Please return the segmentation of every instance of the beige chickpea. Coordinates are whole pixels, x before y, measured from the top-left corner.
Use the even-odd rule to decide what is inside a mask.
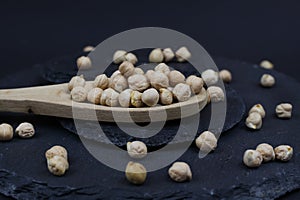
[[[113,61],[115,64],[119,64],[126,60],[125,56],[127,53],[126,51],[122,50],[118,50],[114,53],[113,57]]]
[[[12,139],[13,137],[13,127],[11,125],[4,123],[0,125],[0,141],[8,141]]]
[[[132,75],[133,75],[135,71],[135,67],[134,66],[131,62],[125,61],[119,66],[119,70],[122,75],[127,78]]]
[[[121,106],[122,107],[130,107],[131,105],[131,96],[130,98],[132,90],[130,89],[126,89],[120,93],[118,98],[119,102],[119,103]]]
[[[261,164],[263,160],[263,158],[259,151],[253,150],[246,150],[243,157],[243,161],[246,166],[252,168],[259,167]]]
[[[135,74],[129,77],[128,78],[128,84],[130,89],[139,91],[141,92],[147,89],[150,85],[150,84],[146,76],[141,74]]]
[[[157,49],[152,50],[149,55],[149,62],[156,63],[161,63],[163,61],[164,57],[162,50],[159,48],[155,48]]]
[[[281,145],[279,146],[274,149],[276,158],[277,159],[281,161],[285,161],[284,162],[288,161],[292,158],[293,154],[293,148],[291,146],[287,145]]]
[[[100,104],[100,100],[103,90],[100,88],[94,88],[88,92],[87,96],[87,100],[92,103],[95,104]]]
[[[121,92],[128,87],[128,83],[126,79],[123,75],[118,75],[114,76],[115,77],[109,79],[109,87],[110,87],[118,92]]]
[[[265,117],[266,113],[263,106],[261,104],[257,104],[255,105],[249,110],[249,114],[255,112],[259,113],[263,119]]]
[[[132,142],[128,142],[127,145],[127,151],[130,157],[137,159],[139,159],[144,158],[147,154],[147,147],[143,142],[139,141],[134,141]]]
[[[272,75],[268,74],[264,74],[261,78],[260,82],[261,84],[261,86],[266,87],[272,87],[275,83],[275,79]]]
[[[219,74],[220,79],[224,81],[222,82],[228,83],[232,81],[232,75],[230,71],[225,69],[224,69],[220,71]]]
[[[267,60],[262,60],[264,61],[261,61],[260,65],[262,68],[269,69],[273,69],[274,67],[274,66],[271,62]]]
[[[128,53],[125,55],[125,59],[134,65],[138,62],[138,60],[136,56],[137,55],[135,55],[132,53]]]
[[[198,94],[200,93],[202,89],[204,84],[202,78],[198,77],[194,75],[189,76],[186,80],[186,84],[188,84],[191,88],[191,89],[194,94]]]
[[[168,61],[174,60],[172,59],[176,56],[175,55],[171,48],[166,48],[164,50],[163,48],[164,61],[166,62],[170,62]]]
[[[192,180],[192,173],[190,168],[188,164],[184,162],[176,162],[169,168],[168,172],[171,179],[177,182],[183,182]]]
[[[129,162],[126,167],[125,174],[126,177],[129,182],[138,185],[140,185],[144,183],[147,177],[147,171],[145,167],[141,164],[136,162]]]
[[[107,89],[109,85],[109,81],[108,77],[104,74],[100,74],[102,75],[99,75],[95,78],[94,83],[93,81],[95,87],[101,88],[102,90]]]
[[[76,86],[78,87],[74,87],[71,92],[71,96],[72,100],[73,100],[77,102],[84,102],[86,100],[87,96],[87,92],[85,88],[80,86]]]
[[[260,152],[261,156],[262,154],[263,162],[267,162],[271,161],[275,159],[275,155],[274,150],[272,146],[266,143],[261,143],[263,144],[260,144],[256,147],[256,151]]]
[[[218,73],[211,69],[209,69],[204,71],[203,71],[201,75],[202,78],[204,82],[207,86],[213,85],[217,83],[219,79]]]
[[[119,93],[112,89],[113,88],[108,88],[106,89],[102,92],[102,94],[100,100],[100,104],[103,105],[109,106],[111,107],[115,107],[119,105],[119,99],[118,101]]]
[[[118,70],[116,70],[110,77],[110,79],[112,79],[118,75],[122,75],[120,71]]]
[[[19,137],[24,138],[30,138],[34,136],[35,132],[34,126],[31,123],[25,122],[23,123],[22,123],[17,127],[15,131],[19,136]]]
[[[180,102],[186,101],[190,99],[191,95],[191,90],[189,85],[182,83],[177,84],[174,88],[173,91],[172,91],[177,100]]]
[[[155,71],[153,70],[147,70],[145,74],[145,75],[150,82],[150,79]]]
[[[208,153],[216,149],[217,145],[217,139],[213,133],[209,131],[204,131],[195,141],[196,145],[200,150],[200,151],[204,153]]]
[[[138,91],[132,91],[130,97],[131,101],[130,102],[132,106],[137,107],[141,107],[143,106],[142,97],[142,93]]]
[[[86,83],[84,87],[87,92],[88,92],[94,88],[95,88],[94,83],[95,82],[89,82],[91,81],[87,82]]]
[[[260,129],[262,126],[262,119],[261,115],[257,112],[253,112],[251,113],[250,113],[246,119],[246,123],[245,123],[248,128],[256,130],[256,129]]]
[[[181,83],[185,83],[185,76],[180,72],[176,70],[171,71],[168,75],[169,81],[170,86],[174,87],[178,84]]]
[[[68,84],[68,88],[70,92],[74,87],[75,87],[79,86],[84,87],[86,83],[85,79],[84,79],[83,75],[79,76],[76,76],[72,77],[69,83]]]
[[[160,103],[164,105],[168,105],[172,104],[173,100],[173,95],[171,91],[167,89],[163,88],[159,89],[160,94],[159,98],[160,96]]]
[[[183,62],[187,61],[191,58],[191,54],[189,50],[188,51],[187,47],[182,47],[178,49],[175,53],[176,57],[178,62]]]
[[[65,158],[66,160],[68,159],[68,155],[67,151],[64,147],[57,145],[56,145],[52,147],[45,152],[45,155],[46,159],[49,159],[55,156],[59,156]]]
[[[77,64],[77,66],[79,70],[83,70],[90,69],[92,66],[92,62],[90,58],[85,56],[82,56],[78,58],[76,62]]]
[[[95,50],[95,47],[93,46],[87,45],[89,46],[86,46],[83,48],[83,52],[90,52]]]
[[[293,108],[291,104],[287,103],[282,103],[278,105],[277,105],[275,110],[276,112],[277,117],[280,118],[291,118],[292,114],[292,108]]]
[[[145,90],[142,94],[142,102],[148,106],[150,106],[148,107],[154,106],[158,103],[159,99],[159,94],[156,89],[152,88]]]
[[[170,72],[170,70],[169,66],[164,63],[161,63],[157,65],[154,69],[155,71],[163,73],[168,76]]]
[[[210,101],[215,103],[219,102],[224,101],[225,97],[225,95],[222,89],[222,88],[215,86],[211,86],[207,88],[207,91],[209,98]]]
[[[169,81],[168,77],[164,74],[160,72],[153,72],[152,74],[151,72],[150,78],[150,82],[153,88],[154,87],[156,89],[165,88],[169,87]]]
[[[65,173],[69,168],[69,164],[67,160],[63,157],[59,156],[53,156],[53,157],[47,160],[48,170],[53,174],[57,176],[61,176],[65,174]]]
[[[136,67],[134,70],[134,74],[142,74],[143,76],[144,72],[141,68]]]

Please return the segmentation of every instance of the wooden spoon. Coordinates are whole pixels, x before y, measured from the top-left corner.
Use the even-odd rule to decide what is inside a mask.
[[[201,111],[207,103],[207,94],[205,89],[203,88],[200,94],[191,97],[188,101],[176,103],[170,105],[150,107],[134,108],[110,107],[88,103],[81,103],[72,101],[66,84],[58,84],[56,85],[11,89],[0,90],[0,111],[27,113],[31,113],[39,115],[55,116],[60,117],[87,120],[94,120],[110,122],[118,121],[119,122],[139,122],[162,121],[176,119],[193,115]]]

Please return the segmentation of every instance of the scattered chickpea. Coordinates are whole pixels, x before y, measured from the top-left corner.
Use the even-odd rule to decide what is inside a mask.
[[[163,61],[164,57],[162,50],[159,48],[155,48],[157,49],[152,50],[149,55],[149,62],[156,63],[161,63]]]
[[[142,102],[148,106],[154,106],[158,103],[159,99],[159,94],[156,89],[152,88],[145,90],[142,94]]]
[[[125,61],[119,66],[119,70],[122,75],[127,78],[132,75],[133,75],[135,71],[135,67],[134,66],[131,62]]]
[[[174,95],[179,102],[188,101],[191,96],[191,90],[189,85],[182,83],[177,84],[174,88],[173,91],[172,91]]]
[[[150,85],[150,84],[146,76],[141,74],[135,74],[131,76],[128,79],[128,84],[130,89],[139,91],[141,92],[147,89]]]
[[[167,89],[163,88],[161,88],[160,90],[159,88],[160,96],[160,103],[164,105],[168,105],[172,104],[173,100],[173,95],[171,91]]]
[[[262,154],[263,162],[267,162],[271,161],[275,159],[275,155],[274,150],[272,146],[266,143],[261,143],[263,144],[260,144],[256,147],[256,151],[260,152],[261,156]]]
[[[131,142],[128,142],[127,145],[127,149],[129,156],[133,158],[138,159],[144,158],[147,154],[147,147],[143,142],[139,141],[135,141]]]
[[[108,88],[106,89],[102,92],[102,94],[100,100],[100,104],[103,105],[112,106],[110,107],[115,107],[119,105],[119,99],[118,101],[119,93],[112,89],[113,88]]]
[[[100,104],[100,100],[103,90],[100,88],[94,88],[88,92],[87,96],[87,100],[92,103],[95,104]]]
[[[130,97],[132,90],[130,89],[125,89],[125,90],[121,92],[118,98],[119,102],[119,104],[123,107],[130,107],[131,105],[131,100],[130,98],[132,97]]]
[[[118,75],[114,77],[109,79],[109,87],[110,87],[118,92],[121,92],[128,87],[128,83],[126,79],[123,75]]]
[[[213,133],[209,131],[204,131],[195,141],[196,145],[200,150],[200,151],[204,153],[208,153],[216,149],[217,145],[217,139]]]
[[[52,147],[46,151],[45,155],[46,159],[49,159],[55,156],[59,156],[65,158],[66,160],[68,159],[68,155],[67,151],[64,147],[57,145],[56,145]]]
[[[68,82],[68,87],[69,91],[72,91],[73,88],[79,86],[84,87],[86,83],[85,79],[84,79],[83,75],[79,76],[76,76],[72,77],[69,83]]]
[[[86,46],[83,48],[83,52],[89,52],[94,51],[95,47],[88,45],[90,46]]]
[[[74,87],[71,92],[71,96],[72,100],[73,100],[77,102],[84,102],[86,100],[87,96],[87,92],[85,88],[80,86],[76,86],[78,87]]]
[[[143,106],[142,97],[142,93],[141,93],[138,91],[132,91],[130,96],[131,100],[131,105],[135,107],[141,107]]]
[[[279,146],[274,149],[276,158],[277,159],[285,162],[290,160],[292,158],[293,154],[293,148],[291,146],[287,145],[281,145]]]
[[[53,157],[47,160],[48,168],[49,171],[53,174],[57,176],[61,176],[65,174],[66,170],[70,169],[69,168],[69,164],[68,161],[64,158],[60,156],[53,156]]]
[[[282,103],[276,106],[276,114],[278,118],[291,118],[292,114],[292,108],[293,108],[291,104],[287,103]]]
[[[139,185],[143,184],[145,181],[147,176],[147,172],[145,167],[141,164],[136,162],[129,162],[126,167],[125,173],[126,177],[129,182],[134,184]]]
[[[76,64],[77,62],[77,66],[79,70],[83,70],[90,69],[92,67],[92,63],[90,58],[85,56],[82,56],[78,58]]]
[[[206,70],[203,72],[202,72],[201,76],[204,82],[207,86],[213,85],[217,83],[219,79],[218,73],[213,70],[209,69],[207,70]]]
[[[200,93],[202,89],[204,84],[202,79],[201,78],[194,75],[189,76],[186,80],[186,84],[188,84],[191,88],[191,89],[194,94],[198,94]]]
[[[34,126],[31,123],[25,122],[23,123],[22,123],[17,127],[15,131],[19,136],[19,137],[24,138],[30,138],[34,136],[35,132]]]
[[[207,92],[209,96],[209,100],[212,102],[216,103],[219,102],[224,101],[225,97],[223,90],[219,87],[215,86],[211,86],[207,88]]]
[[[227,83],[231,82],[232,80],[232,76],[230,71],[225,69],[224,69],[220,71],[219,74],[220,79]]]
[[[134,65],[138,62],[138,60],[136,56],[132,53],[128,53],[125,55],[125,59]]]
[[[172,59],[176,56],[175,55],[171,48],[166,48],[164,50],[163,48],[164,61],[166,62],[170,62],[168,61],[174,60]]]
[[[275,83],[275,79],[272,75],[268,74],[264,74],[261,78],[260,82],[263,87],[272,87]]]
[[[188,47],[182,47],[178,49],[175,53],[176,57],[177,57],[177,61],[180,62],[184,62],[190,59],[191,58],[191,54],[187,48]]]
[[[0,125],[0,141],[8,141],[12,139],[13,137],[13,127],[11,125],[4,123]]]
[[[243,161],[246,166],[252,168],[259,167],[261,164],[263,160],[263,158],[259,151],[253,150],[246,150],[243,157]]]
[[[164,74],[160,72],[154,72],[148,75],[150,75],[150,82],[153,88],[154,87],[155,89],[166,88],[169,86],[169,81],[168,77]]]
[[[262,119],[261,115],[257,112],[253,112],[251,113],[250,113],[248,117],[246,119],[246,125],[248,128],[256,130],[256,129],[260,129],[262,126]]]
[[[169,82],[170,86],[174,87],[178,84],[181,83],[185,83],[185,76],[180,72],[176,70],[171,71],[168,75],[169,79]]]
[[[260,64],[261,67],[267,69],[273,69],[274,67],[274,66],[271,62],[267,60],[263,60]]]
[[[170,70],[169,66],[164,63],[161,63],[157,65],[154,69],[155,71],[163,73],[167,76],[169,75],[170,71]]]
[[[249,110],[249,114],[255,112],[259,113],[263,119],[265,117],[266,113],[263,106],[261,104],[257,104],[255,105]]]
[[[119,64],[126,60],[125,56],[127,53],[126,51],[122,50],[118,50],[114,53],[113,57],[113,61],[115,64]]]
[[[144,71],[140,68],[136,67],[134,71],[134,74],[144,74]]]
[[[109,85],[109,81],[108,77],[104,74],[100,74],[102,75],[98,75],[95,79],[94,82],[94,86],[103,89],[101,90],[107,89]]]
[[[188,181],[192,180],[192,173],[190,168],[188,164],[184,162],[176,162],[169,168],[168,172],[171,179],[177,182],[181,182]]]

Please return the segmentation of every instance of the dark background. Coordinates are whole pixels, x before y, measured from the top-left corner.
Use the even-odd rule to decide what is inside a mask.
[[[128,29],[151,26],[163,27],[177,30],[197,40],[210,54],[254,63],[258,63],[263,59],[269,59],[274,63],[276,69],[289,75],[300,81],[298,65],[300,61],[299,49],[300,39],[300,2],[294,1],[243,1],[152,1],[82,1],[78,2],[72,1],[24,1],[2,0],[0,4],[0,47],[1,69],[0,78],[7,76],[12,76],[15,71],[28,68],[35,64],[44,62],[54,57],[72,53],[89,44],[96,45],[108,37]],[[288,196],[291,200],[300,196],[300,192]]]

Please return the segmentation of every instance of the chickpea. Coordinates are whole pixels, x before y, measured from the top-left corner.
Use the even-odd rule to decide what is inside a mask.
[[[143,76],[144,72],[141,68],[136,67],[134,71],[134,74],[142,74]]]
[[[69,91],[72,91],[73,88],[79,86],[84,87],[86,83],[85,79],[84,79],[83,75],[79,76],[76,76],[72,77],[72,78],[68,84],[68,87]]]
[[[218,73],[213,70],[209,69],[207,70],[206,70],[203,72],[202,72],[201,76],[204,82],[207,86],[213,85],[217,83],[219,79]]]
[[[112,79],[118,75],[122,75],[120,71],[118,70],[116,70],[110,77],[110,79]]]
[[[262,154],[263,162],[267,162],[271,161],[275,159],[275,154],[272,146],[268,144],[265,143],[261,143],[263,144],[260,144],[256,147],[256,151],[260,152],[261,156]]]
[[[109,89],[105,89],[102,93],[100,100],[100,104],[103,105],[112,106],[110,107],[115,107],[119,105],[118,99],[119,93],[112,89],[113,88],[107,88]]]
[[[126,78],[122,75],[117,75],[114,77],[109,79],[109,86],[118,92],[121,92],[128,87],[128,84]]]
[[[152,88],[145,90],[142,94],[142,102],[148,106],[150,106],[148,107],[154,106],[158,103],[159,99],[159,94],[156,89]]]
[[[76,86],[78,87],[74,87],[71,92],[71,96],[72,100],[73,100],[77,102],[84,102],[86,100],[87,96],[87,92],[85,88],[80,86]]]
[[[150,79],[155,71],[153,70],[147,70],[146,74],[145,75],[150,82]]]
[[[125,173],[126,177],[129,182],[134,184],[139,185],[143,184],[145,181],[147,176],[147,172],[145,167],[142,164],[134,162],[129,162],[126,167]]]
[[[266,113],[262,105],[261,104],[257,104],[255,105],[250,109],[249,114],[255,112],[259,113],[263,119],[265,117]]]
[[[211,86],[207,88],[207,91],[209,98],[210,101],[215,103],[219,102],[224,101],[225,97],[225,95],[223,91],[220,87],[215,86]]]
[[[141,74],[135,74],[131,76],[128,79],[129,88],[133,90],[136,90],[141,92],[147,89],[150,85],[150,84],[146,76]]]
[[[56,145],[52,147],[46,151],[45,155],[46,159],[49,159],[55,156],[59,156],[65,158],[66,160],[68,159],[68,155],[67,151],[64,147],[57,145]]]
[[[130,96],[131,100],[131,105],[135,107],[141,107],[143,106],[142,97],[142,93],[141,93],[137,91],[132,91]]]
[[[194,75],[189,76],[186,80],[186,84],[188,84],[191,88],[191,89],[194,94],[198,94],[200,93],[202,89],[204,84],[202,79],[201,78]]]
[[[83,52],[90,52],[95,50],[95,47],[88,45],[90,46],[86,46],[83,48]]]
[[[282,103],[276,106],[276,114],[278,118],[291,118],[292,114],[292,108],[293,108],[291,104],[287,103]]]
[[[85,56],[82,56],[78,58],[76,62],[77,64],[77,66],[79,70],[83,70],[90,69],[92,67],[92,63],[90,58]]]
[[[191,58],[191,54],[187,48],[188,47],[182,47],[178,49],[175,54],[177,58],[178,63],[179,62],[183,62],[187,61]]]
[[[128,142],[127,145],[127,149],[129,156],[133,158],[138,159],[144,158],[147,154],[147,147],[143,142],[139,141],[136,141],[132,142]]]
[[[246,166],[251,168],[258,167],[260,166],[263,160],[263,158],[259,151],[253,150],[246,150],[243,157],[243,161]]]
[[[153,88],[154,87],[155,89],[166,88],[169,86],[169,81],[168,77],[164,74],[160,72],[154,72],[148,75],[150,75],[150,82]]]
[[[279,146],[274,149],[276,158],[277,159],[281,161],[285,161],[284,162],[288,161],[292,158],[293,154],[293,148],[291,146],[287,145],[281,145]]]
[[[118,98],[119,100],[119,104],[123,107],[130,107],[131,105],[131,101],[130,97],[132,90],[130,89],[125,89],[125,90],[121,92]]]
[[[0,141],[7,141],[12,139],[13,137],[13,127],[11,125],[4,123],[0,125]]]
[[[261,115],[257,112],[253,112],[251,113],[250,113],[248,117],[246,119],[246,125],[248,128],[256,130],[256,129],[260,129],[262,126],[262,119]]]
[[[86,82],[85,86],[84,87],[87,92],[88,92],[94,88],[95,88],[94,83],[95,82]]]
[[[272,87],[275,83],[275,79],[272,75],[268,74],[264,74],[261,78],[260,82],[263,87]]]
[[[161,63],[157,65],[154,69],[155,71],[163,73],[167,76],[169,75],[170,71],[170,70],[169,66],[164,63]]]
[[[113,57],[113,61],[115,64],[119,64],[126,60],[125,56],[127,52],[123,50],[118,50],[114,53]]]
[[[189,85],[182,83],[180,83],[176,85],[173,90],[173,93],[176,98],[179,102],[188,101],[191,96],[191,90]]]
[[[227,83],[231,82],[232,80],[232,76],[230,71],[225,69],[224,69],[220,71],[219,74],[220,79]]]
[[[108,77],[104,74],[100,74],[102,75],[98,75],[95,79],[94,82],[94,86],[102,89],[103,90],[107,89],[109,85],[109,81]]]
[[[267,69],[273,69],[274,67],[274,66],[271,62],[267,60],[263,60],[260,64],[261,67]]]
[[[161,63],[163,61],[164,57],[162,50],[158,48],[157,48],[153,50],[152,50],[149,55],[149,62],[156,63]]]
[[[119,66],[119,70],[122,75],[127,78],[132,75],[134,74],[135,70],[134,66],[131,62],[125,61]]]
[[[134,65],[138,62],[138,60],[136,56],[132,53],[128,53],[125,55],[125,59]]]
[[[171,179],[177,182],[181,182],[188,181],[192,180],[192,173],[190,168],[188,164],[184,162],[176,162],[169,168],[168,172]]]
[[[53,174],[57,176],[61,176],[65,174],[66,170],[70,169],[69,168],[69,164],[68,161],[64,158],[60,156],[55,156],[47,160],[48,168],[49,171]]]
[[[19,137],[24,138],[30,138],[34,136],[35,132],[35,130],[32,124],[25,122],[23,123],[22,123],[17,127],[15,131],[19,136]]]
[[[87,100],[92,103],[95,104],[100,104],[100,100],[103,90],[100,88],[94,88],[88,92],[87,96]]]
[[[209,131],[204,131],[196,140],[195,142],[197,147],[199,148],[201,152],[206,153],[208,153],[216,149],[217,145],[217,139],[213,133]]]
[[[181,83],[185,83],[185,76],[180,72],[176,70],[174,70],[170,72],[168,76],[169,78],[169,82],[170,86],[174,87],[178,84]]]
[[[173,100],[173,95],[171,91],[167,89],[163,88],[161,88],[160,90],[159,88],[160,94],[160,100],[161,104],[165,105],[169,105],[172,104]]]
[[[166,48],[164,50],[163,48],[164,61],[166,62],[170,62],[168,61],[174,60],[172,59],[176,56],[175,55],[171,48]]]

